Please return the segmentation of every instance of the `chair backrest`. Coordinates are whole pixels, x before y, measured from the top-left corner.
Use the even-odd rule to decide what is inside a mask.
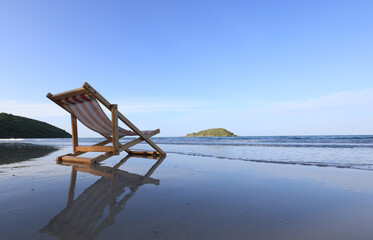
[[[112,135],[112,123],[111,121],[104,112],[99,104],[95,98],[91,96],[87,93],[73,96],[58,100],[57,101],[58,105],[64,106],[83,124],[90,129],[108,138]],[[128,136],[133,136],[138,134],[133,132],[119,127],[118,132],[119,137]]]

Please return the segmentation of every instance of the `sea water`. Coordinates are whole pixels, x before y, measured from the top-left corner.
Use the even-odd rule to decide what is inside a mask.
[[[325,167],[351,168],[365,170],[373,170],[373,135],[337,135],[333,136],[330,135],[326,136],[259,136],[237,137],[155,137],[151,139],[160,146],[165,152],[187,155],[215,157],[232,161],[233,160],[270,163],[307,165]],[[71,138],[64,139],[3,139],[0,142],[7,142],[28,143],[45,145],[64,146],[71,145]],[[104,139],[99,138],[79,138],[79,145],[91,145]],[[134,147],[137,150],[146,150],[151,149],[147,144],[139,144]],[[127,142],[135,138],[125,138],[120,140],[121,144]]]

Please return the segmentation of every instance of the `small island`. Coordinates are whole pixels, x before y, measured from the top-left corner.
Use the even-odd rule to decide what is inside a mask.
[[[238,136],[233,133],[223,128],[211,128],[213,129],[209,129],[197,132],[198,133],[194,133],[188,134],[185,136],[183,137],[233,137]]]
[[[71,137],[71,134],[59,128],[47,123],[40,121],[10,114],[4,113],[0,113],[0,139],[13,138],[67,138]]]

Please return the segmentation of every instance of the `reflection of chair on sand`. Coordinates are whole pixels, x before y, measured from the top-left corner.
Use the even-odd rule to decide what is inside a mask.
[[[127,172],[119,169],[118,168],[132,156],[128,155],[113,167],[108,167],[96,165],[88,165],[82,164],[76,165],[72,165],[72,170],[69,190],[68,195],[67,207],[52,219],[47,226],[40,230],[40,233],[47,233],[50,235],[56,236],[60,239],[92,239],[98,235],[104,228],[114,223],[115,215],[121,211],[128,200],[135,194],[139,187],[145,184],[152,184],[159,185],[159,180],[150,178],[150,176],[163,161],[164,157],[156,159],[157,161],[144,176]],[[77,174],[77,171],[90,173],[102,177],[84,191],[78,198],[74,200],[74,192]],[[122,199],[118,199],[125,191],[125,187],[130,190]],[[103,219],[104,211],[108,205],[108,216]]]
[[[120,151],[125,151],[129,153],[135,153],[167,156],[153,141],[152,142],[149,138],[159,133],[159,129],[151,131],[141,131],[122,114],[119,112],[116,104],[111,104],[93,88],[88,83],[84,83],[82,87],[77,89],[53,95],[48,92],[47,97],[70,113],[71,115],[72,131],[73,153],[58,157],[57,160],[74,161],[80,162],[97,163],[106,159],[114,155],[119,155]],[[88,128],[98,133],[107,139],[92,146],[78,146],[77,119]],[[155,152],[146,151],[142,152],[136,152],[129,150],[129,148],[143,141],[147,142],[150,146],[156,150]],[[90,158],[76,157],[87,152],[104,152],[106,153],[94,158]],[[123,145],[119,143],[119,139],[126,136],[138,136],[140,137]],[[103,111],[98,101],[110,111],[112,120],[110,120]],[[118,126],[118,119],[119,119],[133,131],[126,130]],[[112,143],[112,146],[104,146],[110,143]]]

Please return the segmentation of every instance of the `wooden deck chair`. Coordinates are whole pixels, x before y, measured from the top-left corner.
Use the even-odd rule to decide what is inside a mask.
[[[149,138],[159,133],[159,129],[151,131],[141,131],[122,114],[119,112],[116,104],[111,104],[89,84],[85,82],[81,88],[57,94],[48,93],[47,97],[71,114],[72,134],[73,153],[57,157],[57,161],[71,161],[89,163],[98,163],[114,155],[119,155],[120,152],[125,151],[128,153],[159,155],[166,156],[166,153],[153,142]],[[79,146],[78,141],[77,120],[87,127],[103,136],[107,139],[92,146]],[[129,150],[129,148],[143,141],[147,142],[155,151],[136,152]],[[104,152],[106,153],[93,158],[76,157],[87,152]],[[122,145],[119,143],[119,139],[126,136],[138,136],[140,137]],[[106,115],[100,106],[99,102],[111,112],[111,121]],[[118,119],[119,119],[133,131],[118,127]],[[109,146],[104,146],[110,143],[113,144]]]
[[[62,162],[63,165],[72,166],[71,175],[66,208],[50,220],[48,224],[38,232],[58,237],[58,239],[93,239],[99,235],[105,228],[115,223],[115,217],[123,210],[125,205],[136,193],[139,188],[146,184],[160,185],[160,179],[155,179],[150,177],[163,161],[164,157],[158,156],[156,162],[148,171],[145,175],[141,175],[128,172],[118,168],[134,155],[129,154],[113,167],[76,163],[70,164]],[[102,177],[93,184],[87,188],[74,200],[74,195],[78,172],[82,172],[91,174]],[[104,209],[108,209],[107,214]]]

